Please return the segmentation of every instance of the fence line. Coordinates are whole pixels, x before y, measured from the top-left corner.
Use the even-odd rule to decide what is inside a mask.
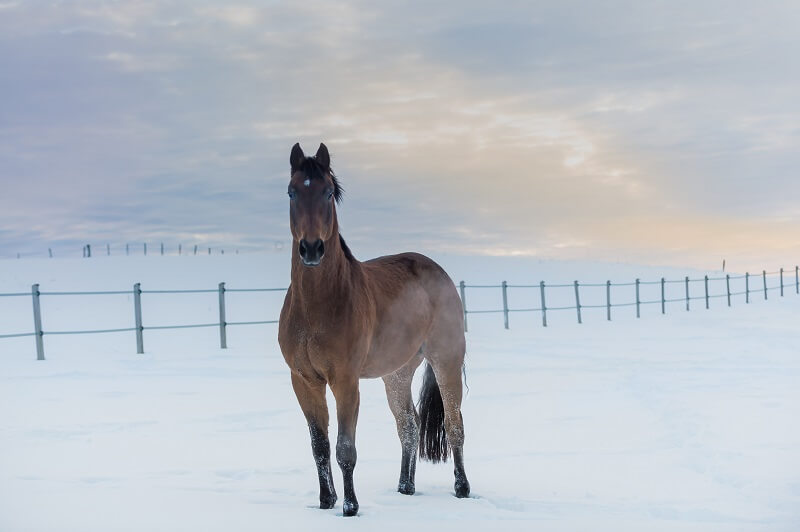
[[[144,353],[144,331],[219,327],[220,349],[227,349],[227,327],[234,326],[277,324],[279,320],[264,320],[229,322],[226,318],[226,292],[284,292],[287,288],[227,288],[223,281],[215,289],[143,290],[137,282],[130,291],[39,291],[39,284],[32,285],[31,292],[0,293],[0,298],[31,297],[34,321],[34,332],[0,334],[0,339],[35,336],[37,360],[45,360],[43,336],[135,332],[138,355]],[[800,294],[800,267],[794,266],[794,283],[785,284],[784,268],[770,272],[762,269],[762,289],[751,289],[749,272],[735,276],[691,278],[685,277],[681,280],[668,280],[642,281],[638,279],[632,282],[613,283],[609,280],[604,283],[590,283],[582,284],[577,280],[570,284],[547,284],[543,281],[536,285],[512,284],[503,281],[498,285],[469,285],[462,281],[458,284],[462,305],[465,331],[468,331],[468,315],[473,314],[503,314],[504,328],[509,329],[509,314],[515,313],[541,312],[542,326],[547,327],[547,311],[576,310],[578,325],[583,322],[582,309],[606,309],[606,320],[612,321],[612,308],[636,306],[636,318],[641,318],[641,305],[660,305],[662,315],[666,313],[666,303],[685,302],[686,311],[690,311],[690,301],[701,299],[705,300],[705,308],[710,310],[710,300],[726,297],[728,308],[732,305],[732,297],[744,295],[746,303],[750,304],[751,296],[763,291],[763,300],[768,300],[769,290],[779,290],[780,297],[784,297],[785,289],[794,285],[796,294]],[[107,295],[134,295],[134,327],[69,331],[51,331],[43,330],[40,297],[80,296],[102,296]],[[143,326],[141,295],[217,293],[219,305],[218,320],[212,323]],[[502,308],[477,309],[469,310],[467,306],[467,289],[499,289],[502,296]],[[540,307],[510,308],[508,301],[508,288],[521,289],[539,289]],[[546,291],[548,289],[570,288],[574,290],[574,305],[547,307]],[[580,288],[604,288],[606,299],[604,304],[581,304]],[[612,287],[635,287],[635,300],[631,302],[612,303]],[[660,299],[642,300],[640,296],[640,285],[660,285]],[[665,284],[685,284],[685,296],[681,298],[666,298]],[[709,281],[725,281],[725,294],[710,294]],[[731,292],[730,280],[745,279],[745,291]],[[690,296],[690,284],[703,282],[703,296]],[[779,275],[779,285],[769,287],[766,276]]]
[[[184,256],[240,254],[240,248],[243,254],[255,251],[281,251],[288,245],[288,241],[277,239],[265,245],[254,248],[250,247],[242,249],[234,243],[230,245],[219,243],[213,245],[177,242],[173,240],[169,242],[156,242],[141,240],[134,242],[127,242],[83,244],[78,256],[78,245],[62,245],[52,246],[35,251],[31,250],[3,255],[4,259],[36,258],[75,257],[80,256],[88,259],[104,256]]]

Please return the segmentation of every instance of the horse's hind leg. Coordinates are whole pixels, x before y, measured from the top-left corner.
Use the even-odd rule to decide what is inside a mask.
[[[398,490],[401,494],[412,495],[415,491],[415,474],[417,451],[419,443],[419,417],[414,406],[411,391],[411,384],[415,370],[422,361],[422,357],[418,354],[405,365],[392,374],[383,377],[389,406],[395,418],[398,434],[402,448],[401,469]]]
[[[464,427],[461,413],[462,391],[462,371],[466,346],[461,321],[461,315],[453,314],[456,318],[439,322],[432,332],[425,355],[436,379],[425,379],[423,386],[424,395],[435,398],[437,386],[442,401],[429,401],[426,414],[425,440],[426,455],[434,461],[447,458],[447,446],[452,451],[454,462],[455,486],[455,495],[460,498],[469,496],[470,488],[464,468],[463,448],[464,442]],[[437,442],[437,428],[430,423],[438,425],[441,415],[435,415],[438,408],[443,409],[443,421],[446,438],[446,447]],[[439,456],[444,451],[444,456]]]
[[[463,417],[461,413],[462,391],[462,364],[434,364],[433,369],[440,389],[444,410],[444,422],[448,445],[452,451],[454,464],[455,487],[455,495],[460,498],[468,497],[470,493],[470,486],[465,472],[463,455],[464,435]]]
[[[327,509],[333,508],[337,498],[332,476],[330,460],[330,446],[328,436],[328,427],[329,419],[324,382],[310,382],[293,372],[291,376],[293,388],[307,421],[311,439],[312,451],[317,468],[320,487],[320,509]]]

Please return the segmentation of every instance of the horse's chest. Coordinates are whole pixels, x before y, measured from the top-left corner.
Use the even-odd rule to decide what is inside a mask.
[[[298,339],[298,350],[310,357],[316,357],[330,350],[336,343],[332,335],[318,331],[303,331]]]
[[[286,359],[292,370],[304,375],[312,374],[327,375],[336,358],[346,351],[341,335],[325,331],[315,330],[302,330],[297,332],[293,340],[293,347],[290,351],[291,355]]]
[[[364,334],[366,324],[360,313],[353,313],[351,307],[343,304],[322,312],[317,309],[291,304],[282,318],[283,322],[281,346],[286,362],[294,372],[309,376],[313,375],[326,378],[345,368],[349,368],[363,360],[369,345],[368,335]]]

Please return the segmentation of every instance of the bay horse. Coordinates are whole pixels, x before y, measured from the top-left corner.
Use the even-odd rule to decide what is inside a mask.
[[[322,143],[314,157],[306,157],[298,142],[290,154],[291,177],[288,188],[290,226],[293,239],[290,284],[280,316],[278,342],[291,373],[292,386],[308,425],[320,486],[320,509],[332,509],[337,500],[331,469],[326,384],[335,397],[338,428],[336,459],[343,473],[344,491],[343,515],[356,516],[359,507],[354,488],[353,475],[357,456],[355,442],[359,402],[359,378],[382,378],[402,448],[399,493],[414,495],[417,448],[420,458],[435,462],[444,461],[453,453],[456,498],[469,497],[470,489],[463,462],[464,431],[461,410],[465,342],[462,305],[453,281],[439,265],[427,257],[413,252],[381,257],[363,262],[356,260],[339,232],[336,209],[344,191],[331,168],[328,149]],[[417,412],[412,399],[411,381],[423,359],[427,361]]]

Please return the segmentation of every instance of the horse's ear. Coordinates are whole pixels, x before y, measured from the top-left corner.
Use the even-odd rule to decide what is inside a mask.
[[[305,158],[305,155],[299,143],[296,143],[293,147],[291,152],[290,159],[291,170],[293,174],[301,165]]]
[[[324,143],[321,143],[315,157],[316,161],[324,168],[328,171],[330,168],[330,158],[328,150]]]

